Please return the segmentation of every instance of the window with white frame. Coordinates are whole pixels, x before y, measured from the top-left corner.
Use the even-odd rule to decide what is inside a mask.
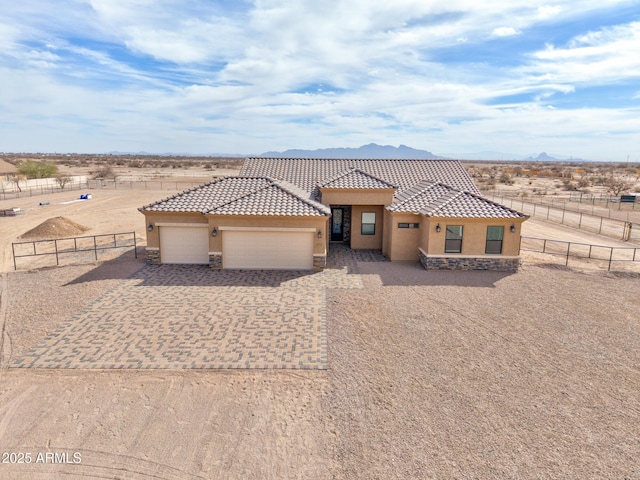
[[[375,235],[375,226],[376,216],[375,212],[362,212],[361,221],[361,235]]]

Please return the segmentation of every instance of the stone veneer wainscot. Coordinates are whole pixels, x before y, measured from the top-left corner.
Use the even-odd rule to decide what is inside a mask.
[[[426,270],[481,270],[504,271],[517,271],[520,264],[520,256],[450,256],[428,255],[421,249],[419,249],[419,261]]]

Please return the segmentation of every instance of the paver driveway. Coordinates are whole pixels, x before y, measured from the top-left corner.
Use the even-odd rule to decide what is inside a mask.
[[[280,368],[327,369],[326,320],[326,288],[363,288],[357,265],[358,261],[385,261],[378,252],[355,252],[341,246],[332,246],[328,269],[322,272],[264,271],[213,271],[205,266],[165,265],[144,267],[99,298],[40,345],[14,363],[11,367],[60,368],[194,368],[208,369],[223,368]]]

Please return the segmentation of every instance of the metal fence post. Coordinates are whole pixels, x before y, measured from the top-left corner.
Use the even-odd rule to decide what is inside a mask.
[[[57,244],[57,240],[58,239],[54,240],[54,245],[56,260],[56,264],[58,267],[59,263],[58,250]]]
[[[609,260],[608,271],[610,271],[611,267],[612,260],[613,254],[613,247],[611,247],[610,250],[610,256]]]

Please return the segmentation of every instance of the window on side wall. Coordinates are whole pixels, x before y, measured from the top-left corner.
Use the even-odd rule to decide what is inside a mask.
[[[504,226],[488,226],[487,229],[486,243],[485,254],[502,254],[502,249],[504,230]]]
[[[452,225],[446,227],[445,249],[445,253],[461,253],[462,238],[463,232],[463,226],[458,226]]]
[[[376,216],[375,212],[362,212],[361,223],[361,235],[375,235],[375,224]]]

